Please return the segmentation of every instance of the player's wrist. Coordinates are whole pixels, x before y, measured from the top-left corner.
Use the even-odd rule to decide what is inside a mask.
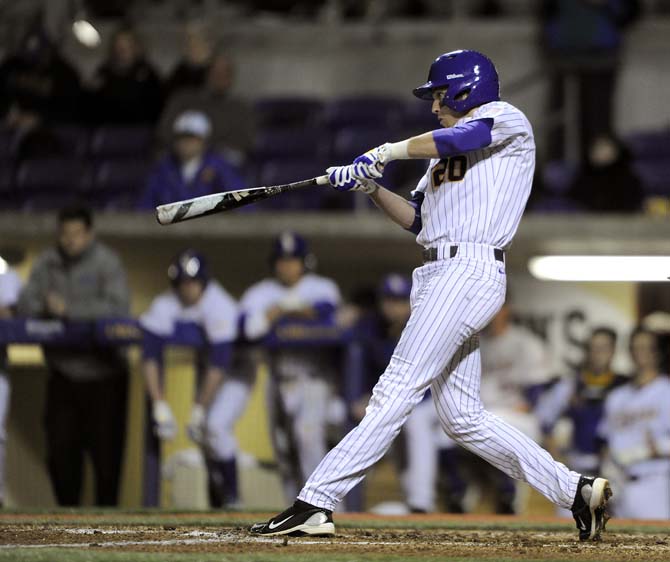
[[[387,150],[386,151],[388,155],[385,163],[389,162],[393,160],[404,159],[409,159],[409,139],[393,143],[386,143]]]

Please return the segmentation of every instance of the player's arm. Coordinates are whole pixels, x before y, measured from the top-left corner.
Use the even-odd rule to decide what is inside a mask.
[[[151,401],[155,433],[160,439],[171,440],[176,436],[177,430],[176,421],[169,405],[164,398],[161,376],[161,368],[164,339],[145,329],[143,333],[142,348],[142,372],[147,392]]]
[[[330,185],[341,191],[360,190],[370,194],[372,190],[360,185],[361,181],[372,180],[382,177],[384,168],[391,161],[401,159],[421,159],[444,158],[477,150],[489,146],[492,142],[493,118],[483,118],[473,120],[457,126],[440,129],[393,143],[386,143],[375,148],[356,158],[352,165],[327,168]]]

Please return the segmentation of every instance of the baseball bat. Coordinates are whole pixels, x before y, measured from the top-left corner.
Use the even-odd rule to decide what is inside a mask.
[[[162,205],[156,207],[156,218],[159,224],[167,225],[234,209],[284,193],[311,186],[328,184],[328,176],[324,175],[301,181],[280,185],[252,188],[212,194]]]

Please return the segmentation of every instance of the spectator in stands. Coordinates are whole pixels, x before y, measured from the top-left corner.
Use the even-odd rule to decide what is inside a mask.
[[[33,27],[24,36],[16,52],[8,55],[0,64],[0,118],[4,118],[12,106],[18,104],[24,108],[29,108],[43,116],[47,120],[54,122],[76,122],[82,117],[78,114],[80,91],[80,84],[77,72],[61,55],[57,48],[41,27]]]
[[[555,113],[562,111],[565,104],[564,91],[566,80],[573,78],[576,82],[579,110],[578,120],[581,132],[579,156],[584,159],[589,144],[598,136],[612,134],[613,105],[621,56],[622,32],[639,14],[639,0],[543,0],[541,14],[543,30],[543,46],[552,76],[552,83],[548,89],[550,112]],[[563,132],[550,136],[549,158],[565,159]]]
[[[149,176],[146,189],[138,204],[139,210],[152,210],[155,206],[174,201],[196,197],[222,191],[242,189],[244,183],[236,168],[220,155],[209,148],[209,141],[211,133],[211,124],[206,115],[197,111],[187,111],[177,116],[173,126],[172,152],[159,161]]]
[[[231,94],[234,77],[234,69],[232,61],[225,54],[218,54],[213,59],[209,67],[204,87],[187,90],[175,94],[168,101],[159,126],[159,138],[165,147],[169,144],[172,134],[172,127],[176,117],[187,110],[196,110],[205,113],[212,123],[212,145],[218,150],[222,151],[229,159],[237,164],[242,164],[253,147],[255,134],[255,115],[248,102]]]
[[[4,504],[5,499],[4,488],[5,481],[6,437],[6,421],[9,408],[10,390],[10,382],[6,372],[7,366],[6,346],[0,346],[0,353],[0,509]],[[22,282],[16,271],[8,265],[4,259],[0,256],[0,320],[10,319],[14,314]]]
[[[26,159],[62,156],[65,152],[62,143],[52,129],[45,121],[42,114],[31,106],[23,107],[19,102],[15,102],[7,114],[6,123],[14,135],[15,156],[17,161],[21,161]]]
[[[641,181],[633,169],[629,150],[620,141],[610,136],[604,135],[595,138],[590,144],[587,156],[587,161],[582,165],[572,186],[569,193],[572,198],[582,204],[587,211],[621,212],[636,212],[641,209],[643,198],[643,191]]]
[[[116,124],[131,124],[156,123],[162,107],[162,87],[158,76],[152,65],[145,59],[140,41],[135,32],[129,28],[122,28],[114,35],[107,59],[98,67],[93,78],[88,110],[92,121]]]
[[[192,88],[200,88],[205,84],[212,54],[211,45],[204,30],[198,26],[190,26],[186,29],[185,36],[184,52],[182,58],[173,69],[165,84],[166,99],[182,90]]]
[[[127,383],[127,366],[125,357],[118,349],[100,346],[84,348],[74,342],[72,347],[42,346],[49,374],[46,402],[46,439],[49,474],[58,503],[65,506],[79,506],[82,481],[84,452],[91,458],[95,477],[95,505],[115,506],[117,501],[125,431]],[[70,321],[91,321],[102,318],[128,315],[129,295],[124,269],[117,255],[107,246],[96,240],[91,212],[85,208],[74,207],[61,210],[58,220],[58,241],[56,246],[45,251],[36,259],[28,281],[19,298],[18,311],[22,316]]]

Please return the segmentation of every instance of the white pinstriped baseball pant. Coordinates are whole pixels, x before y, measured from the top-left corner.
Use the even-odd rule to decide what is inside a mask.
[[[550,454],[522,433],[484,409],[480,399],[481,363],[477,333],[485,327],[504,302],[506,278],[503,264],[494,260],[492,246],[459,245],[458,257],[428,263],[414,270],[410,317],[387,368],[377,383],[363,419],[321,462],[305,484],[298,498],[313,505],[332,510],[348,491],[363,479],[367,470],[385,454],[412,410],[421,401],[426,389],[430,386],[441,424],[445,432],[460,445],[481,457],[513,478],[525,481],[555,504],[568,508],[572,506],[580,476],[552,458]]]

